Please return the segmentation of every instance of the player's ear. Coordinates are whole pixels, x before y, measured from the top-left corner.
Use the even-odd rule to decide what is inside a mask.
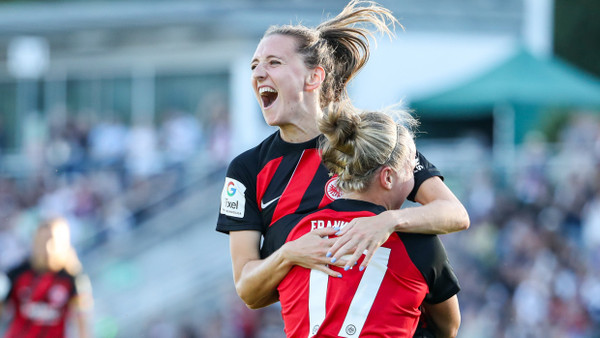
[[[387,190],[391,190],[393,186],[394,180],[394,176],[393,178],[394,171],[389,167],[386,166],[381,169],[379,176],[379,182],[382,188],[386,189]]]
[[[316,67],[310,71],[305,83],[305,90],[310,91],[312,91],[318,89],[324,80],[325,78],[325,71],[322,66],[318,66]]]

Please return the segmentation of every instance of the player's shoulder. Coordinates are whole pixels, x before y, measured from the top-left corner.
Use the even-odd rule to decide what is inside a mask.
[[[396,232],[400,238],[404,243],[410,247],[418,248],[422,247],[431,248],[435,248],[442,244],[441,243],[438,236],[434,234],[405,233],[400,232]]]
[[[407,253],[413,262],[418,266],[423,267],[435,265],[446,260],[447,258],[445,249],[440,239],[437,235],[427,234],[403,233],[397,233],[403,243]]]
[[[64,268],[55,273],[59,277],[66,278],[70,280],[75,280],[75,278],[82,273],[78,271],[76,272],[70,271]]]
[[[257,145],[243,152],[235,157],[231,162],[230,167],[243,167],[247,168],[256,166],[260,162],[263,157],[267,157],[269,150],[276,141],[278,131],[269,136]]]
[[[31,270],[31,265],[29,261],[30,260],[25,260],[20,263],[10,268],[7,272],[7,276],[9,276],[9,278],[13,278],[22,274],[27,271]]]

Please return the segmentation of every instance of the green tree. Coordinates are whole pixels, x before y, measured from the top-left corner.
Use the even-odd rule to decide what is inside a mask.
[[[600,77],[600,21],[598,18],[600,11],[600,0],[555,0],[554,31],[554,50],[555,54],[580,68]]]

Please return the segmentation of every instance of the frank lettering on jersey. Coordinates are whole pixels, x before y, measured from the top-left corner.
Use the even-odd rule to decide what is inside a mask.
[[[221,196],[221,205],[220,212],[225,215],[239,218],[243,218],[245,213],[245,195],[246,187],[240,182],[232,178],[226,177],[224,187]]]
[[[345,227],[348,223],[348,222],[340,220],[311,220],[311,230],[326,228],[330,228],[337,227],[341,229]]]

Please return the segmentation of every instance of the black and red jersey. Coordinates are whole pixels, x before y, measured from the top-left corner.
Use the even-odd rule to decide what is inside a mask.
[[[8,338],[47,337],[65,337],[65,331],[66,319],[69,313],[69,303],[77,294],[75,277],[64,270],[57,272],[48,271],[44,272],[38,272],[34,270],[29,262],[25,262],[8,272],[7,276],[10,282],[10,288],[5,301],[12,303],[14,308],[14,316],[4,337]]]
[[[281,139],[279,130],[267,138],[257,146],[236,157],[229,166],[221,196],[220,212],[216,229],[221,232],[245,230],[258,230],[264,235],[272,224],[286,215],[294,213],[305,213],[313,211],[330,203],[340,196],[336,183],[336,177],[332,177],[321,161],[318,150],[318,137],[303,143],[289,143]],[[408,199],[413,200],[419,186],[427,179],[434,176],[441,176],[440,172],[419,153],[417,153],[417,164],[415,168],[415,186]]]
[[[286,337],[413,337],[421,313],[419,308],[423,301],[434,304],[447,300],[460,290],[458,281],[450,265],[444,248],[438,237],[433,235],[393,233],[385,243],[375,252],[371,261],[364,271],[354,268],[347,271],[337,267],[330,268],[343,274],[341,278],[330,277],[321,271],[294,266],[278,286]],[[354,218],[373,216],[385,211],[384,207],[363,201],[339,199],[320,210],[304,215],[290,215],[278,221],[287,227],[288,235],[285,241],[292,241],[317,228],[330,227],[343,227]]]

